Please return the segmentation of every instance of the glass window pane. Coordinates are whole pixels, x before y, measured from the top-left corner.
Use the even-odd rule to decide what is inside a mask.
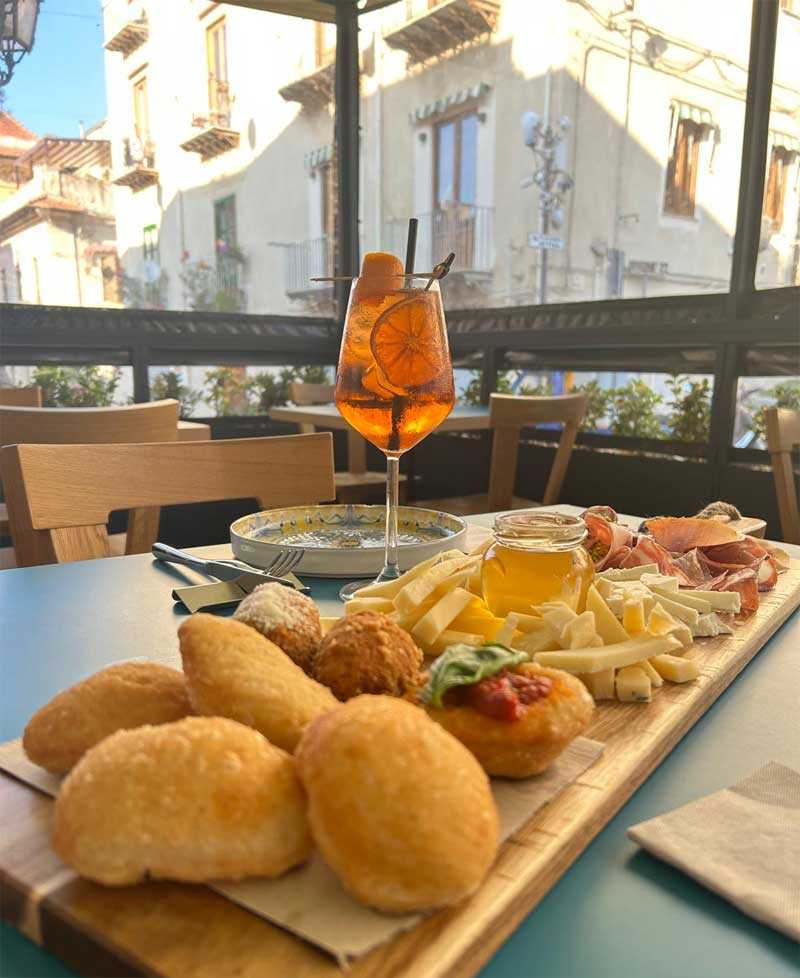
[[[459,199],[462,203],[471,204],[476,203],[477,159],[478,116],[474,113],[464,117],[461,123],[461,138]]]
[[[766,288],[800,285],[800,82],[798,78],[798,54],[800,47],[800,5],[788,1],[781,3],[779,14],[766,166],[760,247],[756,271],[756,288]]]
[[[455,162],[456,128],[454,122],[437,126],[437,155],[438,161],[436,195],[436,203],[440,206],[447,202],[456,200],[456,177]]]

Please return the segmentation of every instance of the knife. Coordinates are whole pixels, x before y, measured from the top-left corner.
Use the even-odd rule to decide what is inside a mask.
[[[250,565],[238,560],[206,560],[161,543],[154,543],[152,553],[156,559],[187,566],[207,576],[219,578],[217,583],[189,586],[172,590],[174,600],[181,601],[192,613],[204,608],[236,605],[259,585],[271,581],[307,593],[310,589],[291,574],[288,579],[253,569]]]

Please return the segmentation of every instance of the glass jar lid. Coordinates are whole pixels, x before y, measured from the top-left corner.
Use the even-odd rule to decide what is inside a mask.
[[[509,513],[496,517],[493,529],[496,542],[504,546],[540,552],[570,550],[580,545],[587,535],[587,529],[583,518],[552,513],[542,513],[535,510],[528,510]]]

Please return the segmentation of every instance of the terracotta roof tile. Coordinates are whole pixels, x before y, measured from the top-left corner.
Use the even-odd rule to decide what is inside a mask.
[[[37,137],[10,114],[4,111],[0,111],[0,157],[13,158],[19,157],[36,143]]]

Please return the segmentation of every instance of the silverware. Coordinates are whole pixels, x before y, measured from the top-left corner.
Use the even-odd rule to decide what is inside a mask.
[[[206,560],[162,543],[154,543],[152,553],[156,559],[189,567],[205,575],[233,585],[241,591],[240,599],[261,584],[271,581],[308,593],[309,588],[296,580],[287,580],[286,577],[302,560],[304,553],[302,549],[281,549],[265,570],[254,568],[242,561],[233,559]]]

